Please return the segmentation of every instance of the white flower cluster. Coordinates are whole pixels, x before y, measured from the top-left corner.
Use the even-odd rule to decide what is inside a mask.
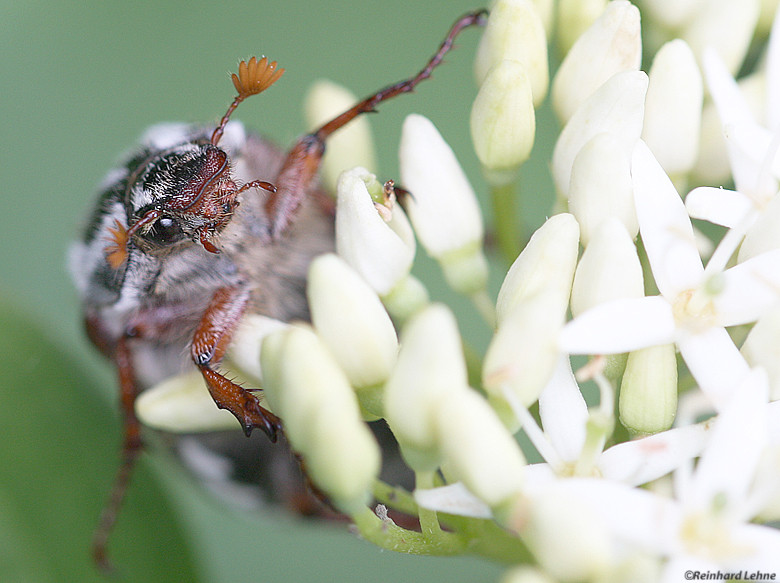
[[[315,484],[353,519],[364,537],[385,548],[421,554],[479,554],[513,565],[505,581],[682,581],[684,573],[780,573],[780,493],[780,17],[768,36],[778,2],[751,0],[646,0],[637,7],[626,0],[496,0],[477,54],[475,72],[480,87],[470,118],[475,150],[496,203],[503,206],[535,141],[536,110],[548,97],[562,125],[550,163],[559,211],[540,226],[521,249],[506,208],[496,209],[495,236],[501,250],[514,258],[494,303],[488,292],[488,263],[483,252],[483,224],[474,190],[449,147],[428,118],[410,114],[402,129],[399,183],[411,193],[400,207],[392,190],[361,166],[338,177],[337,252],[312,262],[308,292],[312,324],[283,324],[252,316],[240,328],[228,357],[237,370],[259,381]],[[495,332],[483,358],[466,347],[452,309],[430,301],[426,287],[410,273],[415,253],[415,238],[438,261],[451,288],[471,298]],[[137,412],[148,423],[174,430],[223,426],[203,407],[207,394],[194,395],[192,379],[176,378],[140,397]],[[412,499],[395,490],[383,500],[376,483],[382,455],[364,421],[382,419],[390,426],[418,483]],[[406,531],[368,509],[372,496],[418,514],[422,532]],[[550,83],[547,52],[553,26],[562,60]],[[514,435],[521,429],[530,442],[526,453],[541,461],[529,464]],[[589,405],[582,393],[586,384],[597,390],[598,401]],[[753,72],[738,81],[732,75],[747,68]],[[644,50],[649,72],[640,70]]]

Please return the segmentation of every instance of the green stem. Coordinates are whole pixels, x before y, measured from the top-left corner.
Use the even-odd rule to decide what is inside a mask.
[[[438,520],[436,511],[420,507],[418,513],[419,520],[422,533],[427,539],[433,539],[439,535],[442,531]],[[416,489],[432,489],[435,485],[435,471],[423,472],[415,471]]]
[[[516,214],[516,182],[514,180],[504,184],[491,186],[491,197],[493,209],[494,225],[497,246],[502,256],[508,265],[512,263],[520,252],[522,237],[522,229]]]
[[[488,326],[494,328],[496,324],[496,311],[494,302],[493,302],[485,289],[481,290],[481,291],[471,295],[470,298],[478,311]]]
[[[362,537],[378,547],[397,552],[421,555],[450,556],[463,554],[466,549],[466,540],[458,535],[442,531],[435,536],[427,536],[422,533],[408,530],[398,526],[388,518],[380,518],[368,507],[350,516]]]
[[[373,490],[374,497],[377,502],[407,515],[414,516],[418,514],[418,506],[409,492],[400,486],[392,486],[381,480],[375,480]]]

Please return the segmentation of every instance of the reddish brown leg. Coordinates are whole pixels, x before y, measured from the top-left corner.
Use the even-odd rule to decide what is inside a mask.
[[[127,345],[128,337],[123,335],[115,345],[114,356],[119,375],[120,391],[120,403],[123,416],[124,433],[122,447],[122,462],[116,475],[110,495],[104,507],[97,527],[93,537],[92,548],[93,557],[99,568],[105,572],[113,570],[107,552],[107,545],[110,534],[116,522],[121,505],[128,487],[135,463],[142,450],[142,443],[140,435],[140,424],[135,414],[134,405],[138,392],[134,376],[131,354]]]
[[[485,9],[467,14],[457,20],[435,54],[415,76],[384,88],[368,97],[322,126],[314,132],[301,138],[289,152],[279,176],[276,181],[277,194],[269,199],[267,210],[272,222],[271,235],[277,237],[282,234],[291,223],[295,213],[318,170],[325,148],[325,142],[330,135],[363,113],[373,112],[378,104],[401,94],[411,92],[421,82],[430,77],[433,71],[442,61],[446,53],[452,48],[455,37],[465,28],[476,25],[485,25],[487,14]]]
[[[211,368],[221,360],[235,330],[246,309],[251,294],[247,288],[239,286],[221,288],[216,292],[195,333],[191,347],[191,357],[200,370],[206,382],[210,394],[219,408],[228,410],[237,418],[247,436],[251,433],[252,429],[258,428],[265,432],[272,441],[276,441],[277,432],[281,430],[281,423],[278,418],[260,405],[257,397],[251,392],[234,383]]]

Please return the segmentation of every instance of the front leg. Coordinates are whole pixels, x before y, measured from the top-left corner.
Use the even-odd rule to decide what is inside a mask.
[[[245,286],[239,286],[219,288],[211,301],[194,335],[191,346],[191,357],[200,370],[206,382],[208,389],[218,408],[229,410],[238,420],[247,436],[251,433],[252,429],[260,428],[274,443],[281,428],[280,419],[261,406],[257,397],[251,392],[234,383],[211,367],[220,362],[241,319],[246,310],[250,296],[250,290]]]

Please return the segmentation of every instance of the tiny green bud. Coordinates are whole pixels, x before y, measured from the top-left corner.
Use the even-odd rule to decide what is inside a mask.
[[[656,433],[670,428],[675,418],[677,407],[677,365],[674,345],[669,344],[646,348],[631,352],[628,357],[619,396],[619,414],[621,423],[635,434],[644,435]]]
[[[486,28],[479,45],[474,65],[475,75],[478,85],[483,85],[490,70],[506,59],[522,65],[526,83],[533,96],[533,105],[540,106],[546,95],[549,81],[547,51],[547,43],[544,24],[537,8],[532,0],[497,0],[491,8]]]
[[[523,65],[516,61],[503,60],[489,70],[472,107],[471,114],[471,134],[476,153],[489,179],[492,174],[513,174],[528,158],[534,143],[535,131],[535,116],[530,85]]]

